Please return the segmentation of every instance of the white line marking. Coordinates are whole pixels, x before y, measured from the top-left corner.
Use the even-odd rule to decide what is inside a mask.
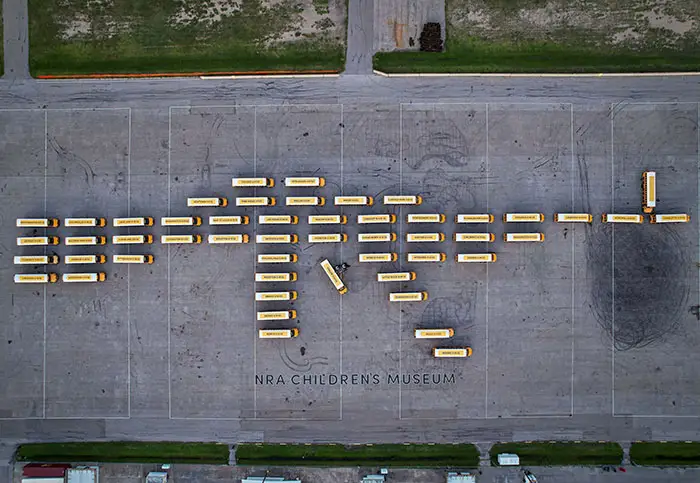
[[[167,326],[168,332],[167,337],[168,351],[168,396],[169,418],[172,419],[172,379],[171,356],[171,245],[168,243],[167,250]],[[172,108],[169,108],[168,149],[168,180],[167,189],[168,217],[171,213],[171,159],[172,129]],[[169,227],[166,231],[170,232]]]
[[[131,416],[131,329],[131,311],[130,288],[130,264],[127,264],[127,377],[128,398],[127,405],[127,412],[129,419]],[[127,170],[127,216],[131,216],[131,208],[130,204],[131,192],[131,155],[132,113],[131,108],[129,108],[128,115],[128,147]],[[127,245],[127,253],[131,254],[131,245]],[[129,227],[128,234],[132,233]]]
[[[74,107],[70,108],[54,108],[46,109],[52,111],[111,111],[126,110],[130,110],[130,107]]]
[[[403,162],[402,127],[403,123],[402,108],[402,104],[399,104],[399,181],[400,187],[399,191],[400,195],[403,195],[403,183],[402,172]],[[398,209],[399,219],[399,271],[402,271],[403,249],[403,221],[401,208],[400,205]],[[399,301],[399,322],[398,326],[399,348],[399,375],[401,378],[402,372],[402,303]],[[402,414],[402,396],[401,383],[398,387],[399,396],[398,401],[398,418],[399,420],[403,419]]]
[[[615,279],[614,275],[615,265],[615,225],[611,224],[612,235],[611,236],[611,278],[612,282],[611,291],[612,296],[611,338],[611,412],[614,417],[615,413],[615,323]],[[614,195],[614,105],[612,102],[610,108],[611,132],[611,209],[614,214],[615,210],[614,204],[615,200]]]
[[[700,418],[700,415],[649,415],[627,414],[619,414],[617,415],[613,415],[613,417],[618,418],[670,418],[668,419],[675,418],[684,418],[688,419],[692,418],[695,419]]]
[[[257,175],[257,107],[254,106],[254,131],[253,135],[254,141],[254,157],[253,161],[254,173],[255,178]],[[253,334],[254,338],[254,381],[257,374],[257,335],[255,329]],[[253,242],[257,231],[257,208],[253,206],[253,216],[254,220],[253,225]],[[254,384],[254,404],[253,419],[257,419],[257,384]],[[254,308],[253,312],[254,322],[254,327],[257,328],[257,322],[255,322],[256,313],[255,290],[255,280],[253,283],[253,301]],[[254,264],[257,263],[257,246],[254,242]],[[254,188],[254,196],[257,196],[257,188]]]
[[[485,414],[484,418],[488,418],[488,399],[489,379],[488,375],[489,359],[489,267],[487,262],[486,265],[486,299],[485,308],[486,314],[485,337]],[[486,212],[490,214],[489,207],[489,199],[490,159],[489,134],[489,104],[485,103],[486,127]]]
[[[340,176],[341,196],[343,192],[343,178],[344,146],[344,108],[343,104],[340,104]],[[340,295],[339,311],[340,311],[339,344],[339,370],[340,374],[343,374],[343,296]],[[343,421],[343,390],[342,383],[339,387],[340,402],[339,419]],[[343,261],[343,243],[340,243],[340,260]]]
[[[697,120],[696,124],[697,138],[698,136],[697,142],[698,158],[697,169],[696,174],[698,174],[698,205],[700,205],[700,173],[700,153],[700,101],[697,104]],[[700,213],[696,213],[695,215],[698,219],[698,232],[700,237]],[[700,278],[699,276],[698,285],[698,303],[700,303]],[[698,261],[700,261],[700,239],[698,241]]]
[[[330,106],[336,106],[340,103],[336,101],[337,102],[319,103],[285,103],[263,104],[265,103],[257,104],[240,104],[218,105],[205,105],[175,106],[171,106],[172,109],[229,109],[257,107],[282,107],[286,108],[293,107],[307,107]]]
[[[47,357],[47,288],[44,284],[43,291],[43,379],[42,383],[43,405],[43,418],[46,418],[46,371],[47,365],[46,363]],[[47,194],[48,172],[48,111],[44,111],[44,116],[45,125],[44,134],[44,216],[48,218],[47,207]],[[47,252],[46,247],[44,251],[45,255]]]
[[[574,382],[575,372],[574,368],[575,360],[575,239],[576,232],[574,223],[571,238],[572,253],[571,251],[571,277],[572,281],[571,290],[571,389],[571,417],[574,413]],[[570,104],[571,118],[570,120],[571,128],[571,212],[576,213],[575,205],[574,184],[575,173],[574,134],[574,117],[573,104]]]

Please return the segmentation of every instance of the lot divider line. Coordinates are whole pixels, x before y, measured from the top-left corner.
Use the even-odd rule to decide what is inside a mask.
[[[571,277],[572,281],[571,288],[571,385],[570,389],[571,395],[571,417],[574,413],[574,384],[575,370],[574,366],[575,362],[575,250],[576,228],[574,223],[571,239]],[[576,213],[575,204],[574,184],[575,172],[574,135],[574,116],[573,103],[570,104],[571,148],[571,212]]]
[[[696,173],[698,173],[698,206],[700,206],[700,102],[698,102],[696,106],[697,110],[696,126],[697,136],[697,153],[698,151],[697,169]],[[700,261],[700,213],[696,213],[695,215],[698,219],[698,232],[699,236],[698,245],[698,261]],[[699,275],[698,286],[698,304],[700,304],[700,277]]]
[[[612,303],[611,310],[612,314],[611,319],[611,414],[615,417],[615,324],[615,278],[614,274],[615,266],[615,225],[611,223],[611,297]],[[614,103],[610,104],[610,124],[611,146],[611,210],[615,214],[614,199],[614,126]]]
[[[47,366],[46,362],[47,342],[47,288],[45,283],[43,289],[43,359],[42,363],[43,367],[42,386],[42,396],[43,418],[46,418],[46,370]],[[44,110],[44,115],[44,218],[48,217],[47,208],[48,204],[47,199],[48,169],[48,111]],[[47,251],[45,247],[44,254],[46,255]]]
[[[486,303],[485,312],[486,316],[485,333],[485,407],[484,418],[488,418],[488,399],[489,379],[488,375],[489,359],[489,264],[486,262]],[[486,212],[490,214],[489,207],[489,198],[490,164],[489,129],[489,103],[485,103],[485,113],[486,153]]]
[[[253,264],[253,316],[254,322],[253,339],[253,393],[254,397],[253,404],[253,419],[257,419],[257,385],[256,381],[257,371],[257,317],[256,312],[257,308],[255,296],[256,289],[255,274],[257,263],[257,245],[256,241],[257,225],[257,209],[254,205],[253,210],[253,228],[252,237],[254,257]],[[253,106],[254,119],[253,128],[253,176],[257,178],[257,107]],[[254,196],[257,196],[257,188],[253,187]]]
[[[168,402],[169,418],[172,419],[172,379],[171,356],[171,266],[171,246],[169,243],[167,246],[167,331],[168,329],[167,340],[168,372]],[[170,106],[168,116],[168,168],[167,199],[167,208],[168,216],[171,216],[171,155],[172,133],[172,108]],[[169,234],[169,228],[166,228]]]
[[[388,73],[374,69],[372,73],[384,77],[485,77],[495,77],[508,78],[512,77],[531,78],[553,78],[557,77],[580,78],[588,77],[590,78],[613,77],[661,77],[694,76],[700,76],[700,72],[682,72],[618,73]]]
[[[341,102],[340,107],[340,183],[341,197],[343,193],[343,180],[344,144],[344,106]],[[340,314],[339,329],[339,371],[342,376],[343,372],[343,297],[342,294],[339,298],[339,310]],[[342,384],[339,387],[340,404],[339,411],[339,420],[343,421],[343,389]],[[343,261],[343,243],[340,243],[340,256],[341,264]],[[341,214],[342,212],[342,205],[341,207]]]
[[[130,278],[130,264],[127,264],[127,387],[128,391],[127,410],[128,417],[131,418],[131,321]],[[131,216],[131,206],[130,202],[131,198],[131,146],[132,124],[132,112],[130,107],[128,113],[128,135],[127,180],[127,216]],[[131,246],[127,244],[127,253],[131,255]],[[128,233],[131,234],[131,228],[129,227]]]
[[[403,138],[402,134],[403,118],[403,105],[401,102],[399,105],[399,186],[399,194],[403,196]],[[398,206],[399,224],[399,271],[402,271],[403,249],[403,219],[401,205]],[[398,335],[399,341],[399,376],[402,377],[402,302],[399,302],[399,314]],[[398,419],[402,421],[402,395],[401,384],[398,384]]]

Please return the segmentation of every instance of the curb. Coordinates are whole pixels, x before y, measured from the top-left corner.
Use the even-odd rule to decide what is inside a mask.
[[[665,73],[661,72],[655,73],[387,73],[373,69],[374,74],[384,77],[460,77],[493,77],[508,78],[512,77],[533,78],[589,78],[612,77],[660,77],[683,76],[700,76],[700,72],[669,72]]]
[[[154,78],[187,78],[198,77],[202,79],[224,79],[245,78],[304,77],[338,77],[341,71],[331,70],[320,70],[318,71],[259,71],[241,72],[237,71],[225,72],[195,72],[173,73],[130,73],[100,74],[60,75],[38,75],[35,79],[46,80],[64,80],[87,79],[131,79]]]

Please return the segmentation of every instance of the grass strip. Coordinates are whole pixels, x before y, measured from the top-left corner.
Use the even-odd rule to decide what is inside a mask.
[[[17,461],[49,462],[112,462],[135,463],[183,463],[228,465],[229,453],[228,445],[215,443],[142,442],[81,442],[79,443],[48,443],[26,444],[20,446],[17,451],[16,456]]]
[[[448,39],[446,51],[441,53],[415,52],[382,52],[375,54],[373,61],[375,69],[388,73],[613,73],[646,72],[679,72],[700,71],[700,51],[665,51],[641,52],[628,50],[590,49],[567,45],[548,43],[506,43],[488,42],[477,39]]]
[[[33,76],[45,75],[116,74],[204,72],[249,72],[274,70],[279,71],[342,70],[345,58],[344,46],[338,45],[329,46],[314,42],[299,42],[273,48],[256,50],[247,46],[233,44],[219,47],[215,50],[195,47],[170,48],[164,47],[154,48],[147,51],[124,44],[116,45],[110,49],[104,49],[99,46],[82,43],[58,44],[51,46],[43,45],[30,56],[30,71]]]
[[[387,444],[343,446],[338,444],[291,445],[269,444],[242,444],[237,446],[236,453],[237,464],[242,465],[314,466],[330,467],[365,466],[420,467],[478,467],[479,457],[476,447],[470,444]]]
[[[497,455],[501,453],[513,453],[519,456],[521,465],[544,466],[572,466],[595,465],[620,465],[623,457],[623,451],[619,443],[563,442],[542,442],[524,443],[516,442],[514,443],[499,443],[491,447],[491,462],[494,467],[498,465]]]
[[[640,442],[631,444],[630,453],[631,462],[638,465],[655,466],[696,466],[700,465],[700,442]]]

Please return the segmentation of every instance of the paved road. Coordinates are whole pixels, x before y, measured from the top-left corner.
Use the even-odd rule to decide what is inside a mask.
[[[374,0],[350,0],[348,12],[348,33],[345,74],[372,74],[372,67],[374,24]]]
[[[16,79],[29,78],[28,59],[28,27],[27,0],[3,0],[4,54],[4,77],[11,80]]]
[[[471,103],[496,102],[570,102],[582,104],[609,102],[696,102],[700,95],[700,84],[695,76],[628,78],[511,78],[505,77],[389,78],[359,75],[346,75],[333,79],[274,79],[228,80],[172,79],[132,81],[44,81],[26,80],[11,82],[7,80],[0,81],[0,106],[7,108],[44,108],[130,106],[136,108],[159,108],[175,105],[326,103],[458,102]]]

